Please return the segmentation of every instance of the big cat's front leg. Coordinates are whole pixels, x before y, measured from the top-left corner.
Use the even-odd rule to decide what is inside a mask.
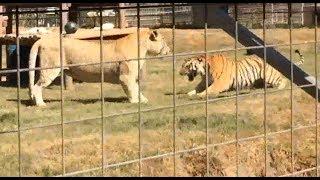
[[[189,96],[197,95],[199,93],[203,92],[205,90],[206,86],[205,81],[202,80],[196,87],[195,89],[187,93]]]
[[[213,84],[212,84],[208,87],[207,91],[208,95],[216,97],[214,96],[216,96],[223,91],[225,90],[222,87],[224,86],[219,86],[219,84],[217,83]],[[198,93],[196,94],[200,97],[205,97],[206,95],[206,91],[204,91],[200,93]]]

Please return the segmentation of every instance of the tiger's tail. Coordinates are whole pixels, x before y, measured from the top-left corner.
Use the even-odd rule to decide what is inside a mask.
[[[298,64],[298,66],[303,64],[304,62],[304,57],[297,48],[295,51],[295,53],[297,53],[299,55],[300,59],[301,60],[297,63],[296,64],[297,66]]]

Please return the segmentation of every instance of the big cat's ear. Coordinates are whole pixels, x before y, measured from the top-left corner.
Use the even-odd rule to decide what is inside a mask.
[[[198,61],[201,62],[205,61],[205,56],[204,55],[200,55],[202,56],[198,57]]]
[[[149,40],[150,39],[151,41],[155,41],[158,36],[158,32],[155,30],[153,30],[150,34]]]

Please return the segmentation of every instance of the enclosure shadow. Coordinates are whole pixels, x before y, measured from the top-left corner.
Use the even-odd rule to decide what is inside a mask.
[[[121,103],[129,102],[127,97],[123,97],[125,96],[121,97],[105,97],[104,100],[106,102]],[[98,99],[73,99],[69,101],[78,102],[84,104],[92,104],[97,102],[101,100],[100,98]]]
[[[104,98],[104,101],[107,102],[120,103],[124,103],[129,102],[127,97],[108,97]],[[101,100],[100,98],[98,99],[72,99],[69,101],[76,102],[83,104],[92,104],[97,102]],[[22,105],[28,106],[32,106],[32,102],[29,100],[23,100],[21,99],[20,101]],[[59,102],[60,102],[60,99],[47,99],[43,101],[46,103]],[[18,101],[17,99],[7,99],[7,101],[19,102]]]
[[[22,99],[20,101],[22,105],[28,106],[32,106],[33,105],[31,101],[32,100],[28,100]],[[48,99],[44,100],[45,103],[60,102],[60,100],[54,99]],[[17,99],[7,99],[7,101],[15,102],[19,102],[18,101]]]

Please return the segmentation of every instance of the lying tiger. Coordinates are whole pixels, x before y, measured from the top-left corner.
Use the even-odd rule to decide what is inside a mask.
[[[236,88],[236,65],[235,61],[229,59],[225,56],[221,54],[217,54],[215,55],[207,57],[208,71],[209,72],[208,79],[208,94],[215,96],[222,92]],[[259,80],[264,80],[264,60],[254,55],[250,55],[238,61],[238,85],[239,89],[252,86]],[[206,87],[205,60],[205,56],[201,55],[203,56],[199,56],[185,59],[185,62],[183,63],[179,73],[183,76],[187,74],[189,81],[193,81],[195,77],[199,74],[203,77],[202,78],[201,82],[196,86],[195,90],[189,91],[188,96],[197,95],[202,97],[206,95]],[[266,63],[266,82],[268,87],[276,87],[279,89],[284,89],[287,83],[287,79],[278,71],[271,66]]]

